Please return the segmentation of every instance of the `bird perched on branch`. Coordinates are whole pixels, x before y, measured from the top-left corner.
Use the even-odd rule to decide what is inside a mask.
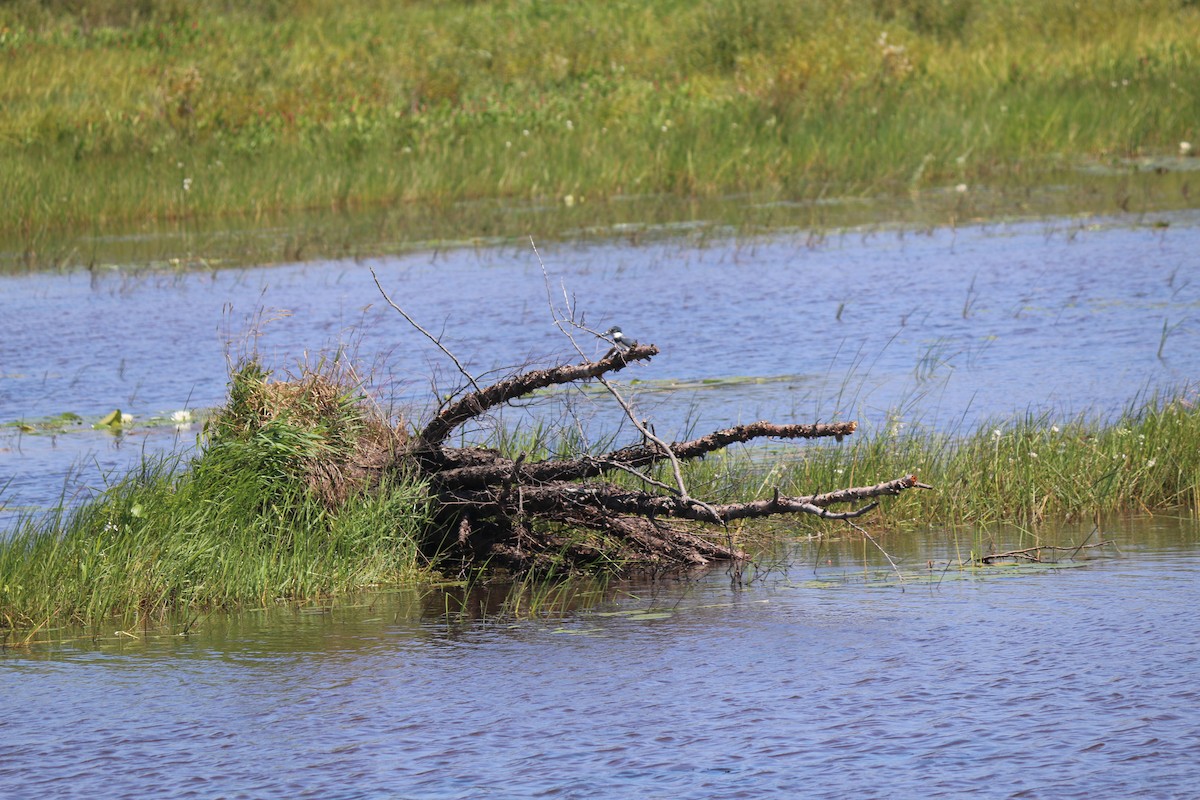
[[[622,349],[628,349],[637,344],[637,341],[630,338],[624,334],[619,326],[613,326],[604,333],[604,337],[610,337],[615,345]]]

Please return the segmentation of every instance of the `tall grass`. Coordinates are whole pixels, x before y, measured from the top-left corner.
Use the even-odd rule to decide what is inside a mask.
[[[754,191],[795,199],[910,191],[935,186],[1044,178],[1078,161],[1171,150],[1196,137],[1200,9],[1174,0],[1110,0],[1081,7],[1063,3],[972,3],[965,0],[738,0],[618,2],[381,3],[373,1],[227,4],[221,0],[120,4],[105,0],[47,4],[26,0],[0,6],[0,94],[6,101],[0,128],[0,238],[21,243],[30,254],[55,231],[103,232],[118,227],[232,218],[261,221],[280,211],[411,205],[443,209],[465,199],[502,198],[579,205],[620,196],[664,193],[693,198]]]
[[[877,481],[913,472],[936,489],[931,492],[910,492],[880,504],[879,524],[906,527],[930,524],[951,526],[1003,524],[1036,525],[1044,521],[1078,521],[1118,514],[1180,510],[1200,511],[1200,412],[1193,401],[1182,397],[1129,408],[1115,422],[1079,418],[1057,423],[1048,417],[1027,417],[1010,422],[985,424],[963,436],[933,433],[902,433],[884,430],[835,446],[821,446],[779,467],[786,489],[806,493]]]
[[[346,479],[371,433],[371,420],[345,388],[317,374],[295,382],[273,383],[252,363],[235,373],[229,405],[209,428],[210,439],[202,453],[187,465],[174,458],[150,460],[91,503],[51,517],[24,519],[0,546],[0,628],[99,622],[113,615],[154,620],[171,613],[314,597],[412,581],[424,572],[417,544],[429,523],[428,501],[423,484],[398,474],[371,485]]]

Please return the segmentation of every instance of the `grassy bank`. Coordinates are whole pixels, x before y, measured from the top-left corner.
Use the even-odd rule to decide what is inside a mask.
[[[523,220],[463,211],[463,201],[497,200],[586,209],[626,196],[722,197],[737,193],[797,201],[907,193],[937,187],[1037,184],[1087,163],[1104,165],[1145,154],[1176,154],[1181,141],[1195,141],[1200,110],[1200,7],[1180,0],[1115,0],[1086,4],[952,0],[710,0],[706,2],[610,2],[382,3],[369,1],[227,4],[218,0],[129,4],[105,0],[41,3],[25,0],[0,6],[0,93],[6,109],[0,124],[0,237],[9,262],[43,263],[65,236],[168,229],[184,234],[180,251],[206,246],[188,231],[264,224],[284,212],[408,208],[420,211],[376,217],[380,242],[402,241],[412,220],[456,215],[460,237],[516,233]],[[337,247],[348,234],[334,231],[321,246]],[[87,251],[59,256],[87,261]]]
[[[171,459],[149,461],[93,502],[51,518],[26,519],[0,547],[0,627],[23,628],[98,621],[114,616],[154,621],[170,613],[304,599],[414,581],[425,572],[415,542],[429,523],[424,486],[394,475],[368,491],[366,477],[390,446],[392,433],[343,382],[325,374],[311,374],[295,382],[273,383],[252,364],[235,374],[229,404],[208,424],[208,442],[202,454],[188,465]]]

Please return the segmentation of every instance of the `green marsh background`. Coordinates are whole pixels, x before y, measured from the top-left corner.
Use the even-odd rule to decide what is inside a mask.
[[[58,1],[5,3],[0,9],[0,193],[0,248],[7,268],[87,263],[133,254],[147,258],[297,259],[328,254],[369,254],[446,241],[522,237],[534,222],[542,235],[569,235],[630,220],[717,219],[748,230],[764,225],[837,225],[845,201],[882,200],[867,216],[897,217],[914,193],[927,195],[920,221],[944,224],[985,215],[1068,209],[1103,211],[1189,206],[1192,192],[1180,146],[1200,138],[1200,8],[1189,0],[985,3],[968,0],[710,0],[706,2],[319,2]],[[146,234],[171,235],[170,243],[144,244]],[[1133,172],[1168,173],[1148,184]],[[1045,186],[1075,186],[1067,198]]]

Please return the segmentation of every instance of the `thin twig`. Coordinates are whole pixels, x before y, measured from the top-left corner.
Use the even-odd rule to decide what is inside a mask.
[[[875,538],[862,527],[849,520],[846,520],[847,524],[859,531],[878,548],[892,567],[896,574],[901,585],[901,590],[903,593],[905,581],[903,575],[896,564],[888,553],[878,542]]]
[[[382,296],[389,305],[400,314],[415,328],[443,352],[455,365],[461,374],[466,378],[476,391],[482,391],[476,380],[464,367],[454,354],[441,343],[439,339],[427,331],[391,299],[381,283],[373,267],[369,267],[375,283]]]

